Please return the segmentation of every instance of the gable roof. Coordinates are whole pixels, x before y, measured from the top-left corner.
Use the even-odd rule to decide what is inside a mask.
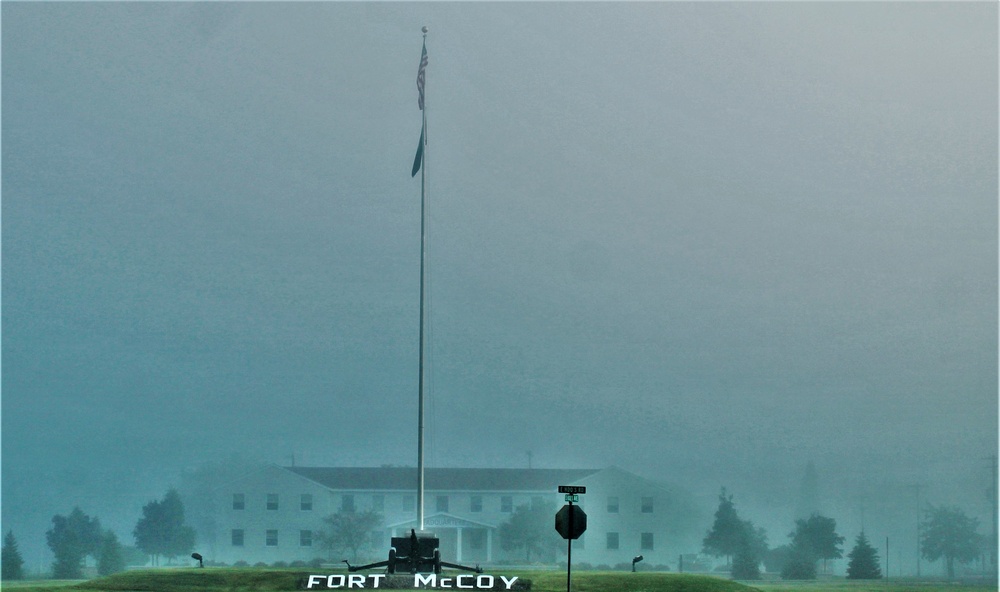
[[[436,491],[528,491],[537,492],[548,491],[555,492],[558,486],[572,483],[598,472],[600,469],[511,469],[425,468],[425,489]],[[417,468],[406,467],[282,467],[286,470],[317,483],[331,490],[415,490],[417,481]]]

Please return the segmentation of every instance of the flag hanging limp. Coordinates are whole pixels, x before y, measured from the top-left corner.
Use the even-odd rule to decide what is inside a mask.
[[[411,174],[411,178],[415,176],[419,172],[422,165],[423,159],[424,135],[424,131],[422,126],[419,142],[414,161]]]
[[[425,38],[422,49],[416,82],[418,91],[418,107],[422,112],[424,109],[424,98],[425,76],[426,68],[428,64],[428,57],[426,47],[426,38]],[[425,138],[425,123],[422,123],[420,138],[411,173],[412,178],[420,171],[423,161]]]
[[[428,57],[426,47],[426,40],[424,40],[419,67],[418,68],[417,80],[416,80],[418,92],[418,106],[420,110],[424,110],[424,97],[425,75],[426,68],[428,64]]]

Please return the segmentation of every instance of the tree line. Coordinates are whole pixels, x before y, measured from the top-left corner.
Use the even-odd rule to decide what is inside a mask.
[[[55,579],[82,579],[84,564],[88,558],[94,559],[98,575],[109,575],[124,570],[128,559],[158,565],[161,556],[171,559],[191,552],[195,543],[195,530],[184,524],[184,509],[178,491],[170,489],[162,500],[154,500],[145,505],[133,531],[135,547],[124,546],[113,531],[102,528],[98,518],[89,516],[76,506],[68,515],[53,515],[51,528],[46,532],[46,542],[54,556],[51,575]],[[3,581],[24,579],[24,562],[13,533],[10,529],[4,538],[1,556]]]
[[[761,579],[760,565],[764,564],[769,572],[779,572],[783,580],[814,580],[821,568],[826,571],[828,560],[842,558],[844,537],[837,533],[835,519],[817,514],[795,520],[795,529],[788,534],[790,542],[772,549],[768,548],[766,531],[738,515],[731,495],[722,487],[713,523],[703,540],[703,552],[716,557],[725,557],[733,579],[752,580]],[[979,557],[987,539],[977,533],[978,522],[956,507],[928,505],[921,525],[920,548],[921,556],[931,561],[944,559],[947,577],[954,578],[956,563],[967,563]],[[877,551],[863,530],[855,537],[854,546],[848,554],[847,579],[882,579],[881,562]]]

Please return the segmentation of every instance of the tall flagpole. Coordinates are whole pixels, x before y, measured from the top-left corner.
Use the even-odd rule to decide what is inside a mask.
[[[419,530],[424,531],[424,492],[425,486],[424,463],[424,330],[425,316],[424,311],[425,289],[424,271],[425,265],[425,205],[427,122],[425,92],[426,40],[428,29],[425,25],[422,29],[423,37],[423,47],[418,75],[419,105],[422,111],[421,150],[421,229],[420,256],[419,339],[418,402],[418,487],[417,502]]]

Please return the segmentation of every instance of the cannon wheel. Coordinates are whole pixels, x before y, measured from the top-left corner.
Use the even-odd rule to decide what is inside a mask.
[[[396,560],[396,548],[390,548],[388,556],[387,569],[388,574],[395,574]]]

